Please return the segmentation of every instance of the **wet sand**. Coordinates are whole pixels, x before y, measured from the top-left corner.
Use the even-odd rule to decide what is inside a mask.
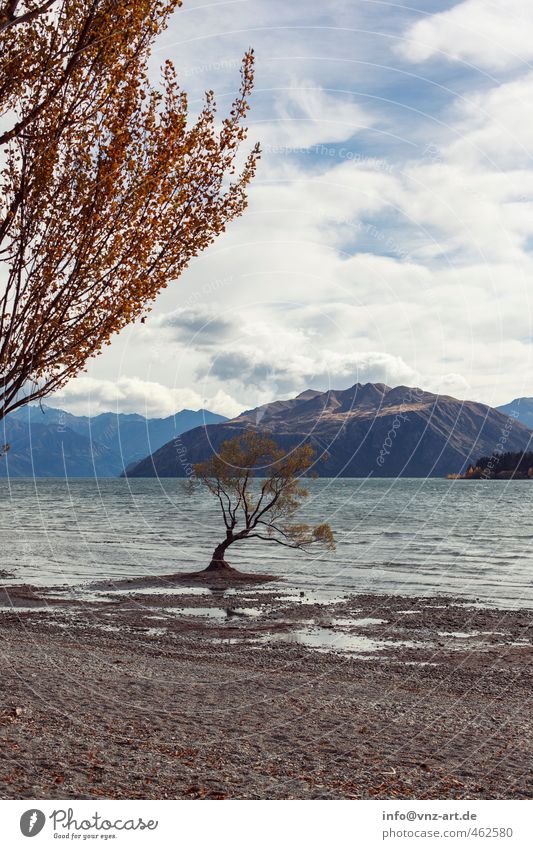
[[[512,798],[533,799],[532,728],[533,611],[497,610],[443,597],[301,595],[280,583],[231,589],[190,586],[168,579],[96,586],[84,591],[13,586],[0,591],[1,680],[0,713],[0,798],[200,798],[337,798]]]

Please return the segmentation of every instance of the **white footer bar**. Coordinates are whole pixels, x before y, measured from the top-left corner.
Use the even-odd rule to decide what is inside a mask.
[[[38,847],[82,845],[128,847],[212,847],[218,849],[308,849],[395,847],[479,847],[533,848],[533,801],[166,801],[77,801],[30,801],[0,801],[1,845],[7,847],[31,846]]]

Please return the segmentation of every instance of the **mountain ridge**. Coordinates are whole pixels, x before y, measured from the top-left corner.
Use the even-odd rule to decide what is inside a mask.
[[[384,384],[358,383],[348,389],[323,391],[307,390],[295,398],[275,401],[247,411],[225,422],[191,430],[181,437],[180,448],[185,451],[187,462],[179,461],[171,445],[164,445],[126,472],[128,477],[183,477],[187,466],[205,459],[226,439],[250,429],[268,431],[287,450],[302,442],[310,442],[318,452],[314,470],[320,475],[353,477],[440,476],[461,471],[479,456],[497,450],[503,438],[505,450],[526,450],[533,436],[532,431],[518,421],[509,429],[507,415],[479,402],[463,401],[447,395],[436,395],[416,387],[399,386],[391,388]],[[321,458],[326,451],[329,459]]]
[[[94,416],[77,416],[61,409],[47,406],[28,405],[8,415],[2,422],[2,440],[11,447],[0,462],[0,477],[34,476],[39,477],[117,477],[124,470],[173,438],[200,424],[220,423],[226,421],[225,417],[203,409],[196,411],[185,409],[171,416],[151,419],[136,413],[101,413]]]
[[[516,419],[527,426],[533,429],[533,397],[520,397],[515,399],[507,404],[499,406],[496,409],[505,414]]]

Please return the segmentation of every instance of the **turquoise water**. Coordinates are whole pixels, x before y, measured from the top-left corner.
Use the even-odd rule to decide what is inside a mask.
[[[286,576],[291,586],[335,592],[369,592],[429,595],[444,592],[503,606],[533,606],[533,483],[526,481],[461,481],[404,479],[386,480],[323,480],[310,481],[310,497],[301,518],[310,522],[330,521],[337,537],[337,552],[296,553],[271,543],[244,542],[231,548],[229,559],[235,567]],[[223,537],[223,526],[214,501],[206,494],[187,495],[182,481],[138,479],[71,480],[49,479],[0,480],[0,520],[1,568],[13,574],[11,581],[50,585],[188,571],[205,566],[216,543]]]

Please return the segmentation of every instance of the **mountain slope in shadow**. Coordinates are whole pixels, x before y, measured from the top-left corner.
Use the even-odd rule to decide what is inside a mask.
[[[478,457],[499,450],[523,450],[529,446],[533,434],[529,428],[487,405],[435,394],[404,386],[391,388],[383,384],[357,384],[346,390],[306,391],[295,398],[264,405],[223,423],[193,429],[180,437],[178,446],[174,440],[166,444],[127,471],[127,477],[186,477],[195,463],[207,458],[227,439],[246,430],[267,431],[287,450],[303,442],[311,443],[318,452],[314,470],[321,476],[364,477],[368,476],[389,477],[403,476],[410,477],[442,476],[461,471]]]

